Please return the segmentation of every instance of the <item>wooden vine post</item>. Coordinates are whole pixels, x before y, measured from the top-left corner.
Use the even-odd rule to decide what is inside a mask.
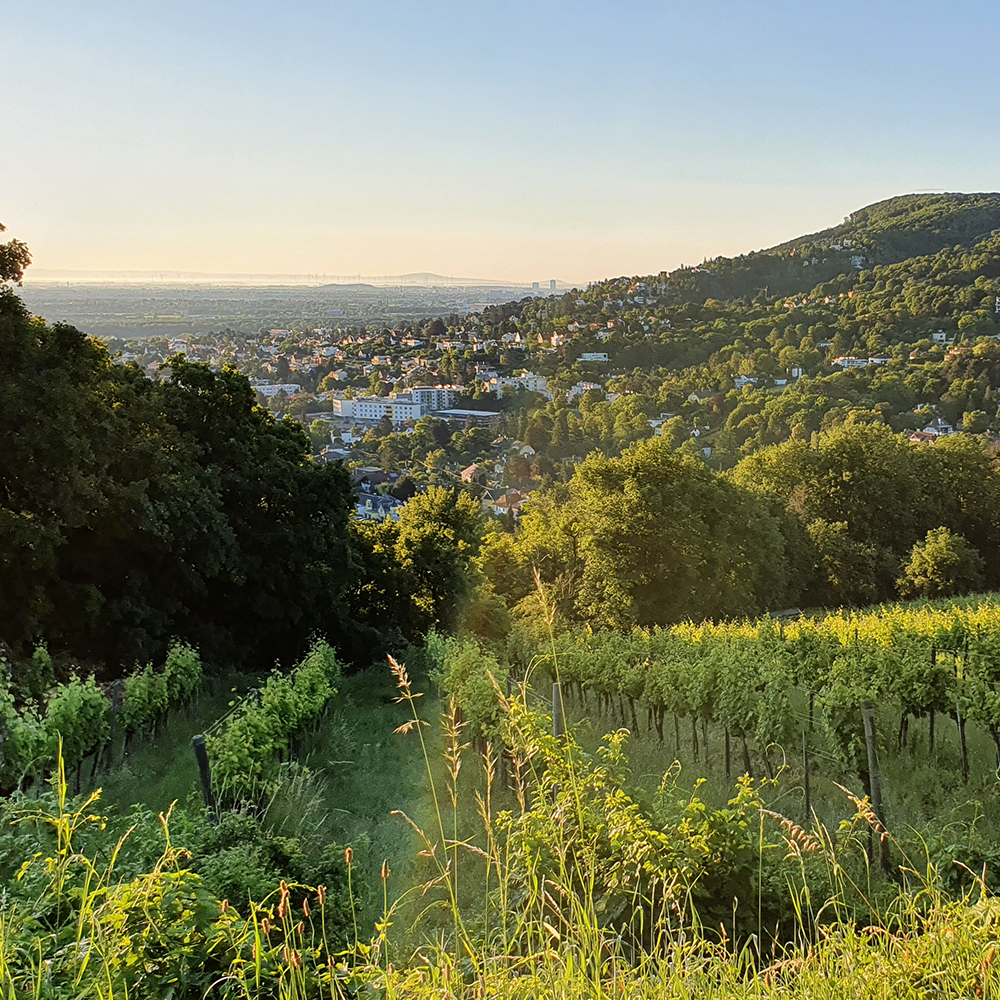
[[[803,729],[802,738],[802,747],[804,774],[804,784],[805,806],[806,814],[807,818],[811,817],[810,768],[808,745],[808,739],[807,732]]]
[[[882,797],[882,783],[875,739],[874,712],[871,701],[865,700],[861,705],[867,751],[871,788],[872,808],[880,826],[879,837],[880,858],[883,869],[887,872],[891,870],[890,847],[886,830],[885,816]]]
[[[563,704],[560,683],[557,681],[552,684],[552,704],[553,736],[560,737],[565,733],[565,726]]]
[[[201,733],[192,737],[192,744],[199,770],[203,800],[205,805],[210,811],[214,817],[217,811],[216,803],[211,784],[211,774],[205,736]]]

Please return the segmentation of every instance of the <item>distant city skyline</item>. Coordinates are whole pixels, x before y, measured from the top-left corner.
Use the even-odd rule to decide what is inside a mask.
[[[645,274],[764,247],[835,224],[864,204],[910,191],[996,191],[1000,133],[982,108],[990,92],[1000,8],[983,2],[932,3],[848,0],[835,8],[791,2],[610,2],[606,0],[412,3],[292,0],[279,6],[256,0],[174,0],[169,4],[36,0],[8,9],[0,39],[0,61],[13,85],[4,116],[0,221],[31,246],[38,271],[189,272],[235,275],[402,275],[426,272],[545,287],[551,277],[572,285],[619,274]]]

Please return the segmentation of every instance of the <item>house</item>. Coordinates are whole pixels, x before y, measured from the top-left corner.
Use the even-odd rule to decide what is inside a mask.
[[[256,391],[267,398],[271,398],[281,392],[285,392],[289,396],[295,395],[301,392],[301,385],[297,384],[259,384],[252,386]]]
[[[472,483],[485,472],[482,466],[474,463],[460,472],[460,476],[461,480],[466,483]]]
[[[603,387],[600,384],[586,381],[579,381],[567,391],[567,401],[571,401],[587,392],[591,390],[599,390]]]
[[[650,426],[653,430],[657,430],[667,421],[674,418],[677,414],[661,412],[658,418],[647,418]]]
[[[340,449],[330,446],[326,446],[315,458],[315,462],[323,463],[348,459],[351,457],[351,452],[344,449]]]
[[[356,520],[372,521],[400,520],[400,510],[405,503],[392,496],[372,495],[366,495],[358,498],[356,505]]]
[[[494,513],[501,516],[511,512],[516,519],[519,516],[522,502],[527,496],[516,490],[511,490],[496,500],[493,507]]]
[[[866,367],[869,363],[869,359],[850,356],[843,356],[833,360],[832,363],[834,366],[838,366],[844,369]]]
[[[599,352],[585,352],[580,355],[579,360],[585,362],[594,362],[605,363],[609,361],[609,356],[607,353]]]
[[[941,417],[937,417],[927,426],[923,429],[925,433],[930,434],[936,437],[953,435],[955,432],[952,425]]]
[[[351,478],[352,486],[366,494],[373,493],[375,488],[380,485],[393,482],[398,478],[396,474],[387,473],[377,467],[358,467],[353,472]]]
[[[914,443],[923,444],[932,444],[935,442],[937,435],[932,434],[922,431],[915,431],[909,436],[909,440]]]
[[[695,390],[688,395],[688,401],[694,403],[704,404],[711,400],[717,393],[713,390]]]
[[[491,487],[484,489],[481,498],[480,497],[482,506],[485,511],[493,511],[496,503],[503,496],[505,491],[503,489]]]
[[[756,385],[758,382],[758,377],[754,377],[743,375],[739,375],[734,380],[734,385],[736,389],[741,389],[749,385]]]

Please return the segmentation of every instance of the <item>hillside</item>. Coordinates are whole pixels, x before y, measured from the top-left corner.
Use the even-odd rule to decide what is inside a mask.
[[[789,295],[807,291],[819,283],[878,264],[897,263],[912,257],[932,255],[945,248],[971,247],[1000,227],[1000,193],[960,194],[946,193],[926,195],[903,195],[878,202],[851,213],[841,224],[811,234],[803,235],[773,247],[732,258],[718,257],[695,268],[679,268],[662,277],[665,297],[671,302],[703,302],[710,298],[727,300],[748,297]]]

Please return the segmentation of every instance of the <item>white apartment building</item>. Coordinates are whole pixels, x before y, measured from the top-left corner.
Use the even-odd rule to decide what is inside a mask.
[[[458,397],[463,390],[461,386],[453,385],[439,385],[431,387],[422,386],[412,388],[409,394],[411,398],[425,408],[424,412],[447,409],[453,407]]]
[[[267,398],[272,397],[283,391],[289,396],[297,394],[301,391],[301,385],[297,384],[255,384],[253,388]]]
[[[510,386],[530,391],[544,393],[547,386],[547,378],[526,371],[518,376],[500,376],[489,379],[488,388],[498,396],[502,396],[504,387]]]
[[[419,419],[422,414],[420,404],[406,397],[379,397],[361,396],[351,399],[339,399],[335,398],[331,400],[333,415],[341,418],[375,423],[388,415],[396,427],[409,419]]]
[[[377,423],[385,416],[389,416],[395,427],[410,419],[416,420],[430,412],[450,409],[462,391],[462,387],[456,385],[415,387],[408,393],[391,394],[387,397],[359,396],[352,399],[333,397],[331,401],[333,415],[342,419]]]

